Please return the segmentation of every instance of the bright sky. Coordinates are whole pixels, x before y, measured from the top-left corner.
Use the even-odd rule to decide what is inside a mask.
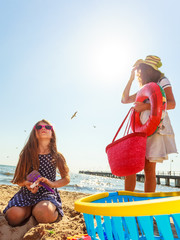
[[[150,54],[159,56],[163,64],[161,70],[171,81],[177,105],[175,110],[169,111],[170,116],[175,133],[178,151],[180,147],[180,129],[179,125],[180,119],[179,105],[180,101],[180,79],[179,75],[180,61],[180,34],[179,30],[180,16],[179,12],[180,6],[180,0],[167,1],[161,0],[144,1],[140,0],[97,0],[70,0],[66,1],[60,0],[33,0],[29,1],[19,0],[0,0],[0,72],[1,92],[0,96],[1,112],[0,164],[16,165],[18,161],[18,156],[26,141],[32,128],[37,121],[44,118],[50,121],[56,130],[58,150],[63,153],[72,172],[79,170],[109,170],[105,148],[112,140],[120,124],[131,106],[121,104],[121,98],[122,92],[129,78],[132,66],[136,60]],[[157,165],[157,170],[169,170],[171,164],[171,170],[180,170],[180,155],[173,155],[166,163]],[[133,84],[133,92],[137,91],[137,84]],[[71,120],[71,116],[78,110],[76,117]]]

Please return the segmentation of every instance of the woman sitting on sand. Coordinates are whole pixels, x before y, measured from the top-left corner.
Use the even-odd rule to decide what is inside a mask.
[[[66,185],[70,182],[69,171],[68,167],[64,158],[57,150],[55,133],[52,126],[47,120],[42,120],[37,122],[32,130],[29,138],[26,144],[22,150],[20,154],[19,161],[16,168],[14,177],[11,183],[18,184],[21,188],[12,198],[3,212],[8,223],[12,226],[17,226],[24,223],[32,214],[34,216],[38,223],[51,223],[60,220],[63,215],[61,199],[59,194],[56,188],[62,187]],[[32,182],[27,181],[27,175],[34,170],[37,170],[42,177],[36,181],[37,185],[32,189]],[[40,181],[46,184],[55,191],[49,191],[44,187],[40,185]],[[61,176],[61,180],[56,180],[56,168],[58,168]]]

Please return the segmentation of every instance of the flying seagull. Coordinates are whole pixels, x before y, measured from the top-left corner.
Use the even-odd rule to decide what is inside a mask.
[[[76,117],[77,111],[72,115],[71,119],[74,119],[72,118]]]

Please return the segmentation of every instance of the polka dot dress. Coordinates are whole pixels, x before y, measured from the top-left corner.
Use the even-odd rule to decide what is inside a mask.
[[[5,214],[7,210],[13,206],[23,207],[26,206],[33,206],[37,204],[38,202],[42,201],[47,200],[54,204],[56,206],[57,210],[61,216],[63,216],[62,205],[61,201],[60,196],[56,188],[52,188],[54,189],[55,193],[53,193],[47,190],[43,187],[39,187],[38,193],[34,194],[25,187],[21,187],[21,189],[12,197],[7,206],[4,210],[3,213]],[[46,177],[47,178],[51,181],[55,181],[56,179],[56,168],[53,164],[52,162],[52,158],[51,154],[46,154],[48,155],[39,155],[39,158],[40,164],[38,172],[40,173],[42,177]]]

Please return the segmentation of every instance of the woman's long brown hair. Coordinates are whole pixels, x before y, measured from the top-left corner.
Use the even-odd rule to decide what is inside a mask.
[[[36,133],[34,127],[31,132],[28,140],[21,152],[19,156],[19,160],[17,165],[13,179],[11,182],[15,184],[21,183],[26,180],[27,175],[33,170],[38,170],[39,168],[38,146],[38,141],[36,137]],[[69,170],[67,166],[66,162],[62,154],[57,151],[56,140],[56,136],[54,131],[52,128],[52,137],[50,141],[49,147],[52,157],[53,160],[57,168],[58,167],[59,168],[61,176],[64,176],[68,174]],[[38,121],[35,125],[35,126],[39,124],[40,122],[44,122],[46,124],[51,125],[48,121],[43,119],[44,120]]]

